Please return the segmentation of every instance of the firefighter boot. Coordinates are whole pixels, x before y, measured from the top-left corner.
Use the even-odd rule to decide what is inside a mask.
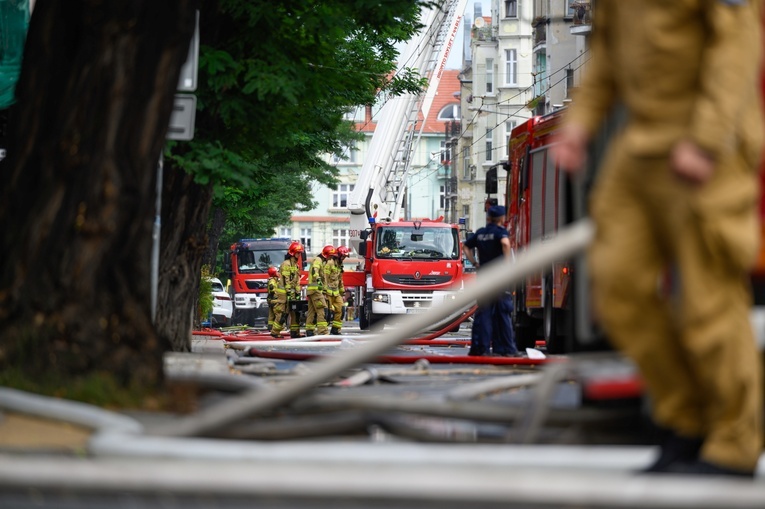
[[[306,337],[311,337],[315,335],[314,331],[306,331]]]
[[[293,338],[297,338],[301,337],[300,334],[300,332],[296,330],[291,330],[290,333],[290,337]]]
[[[332,327],[330,331],[330,334],[333,335],[341,335],[341,334],[340,330],[336,327]]]

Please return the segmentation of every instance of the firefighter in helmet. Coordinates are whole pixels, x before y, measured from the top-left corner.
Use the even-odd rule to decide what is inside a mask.
[[[300,336],[299,331],[300,325],[297,312],[291,308],[290,303],[298,301],[301,293],[300,278],[302,259],[304,248],[299,242],[292,242],[289,247],[287,255],[279,270],[278,286],[276,290],[277,300],[275,308],[274,322],[271,331],[271,337],[279,338],[287,317],[289,315],[290,336],[296,338]]]
[[[351,305],[350,301],[346,299],[344,283],[343,281],[344,265],[343,266],[345,260],[350,254],[350,249],[346,246],[339,246],[337,249],[337,256],[339,263],[340,272],[339,287],[339,293],[343,310],[340,321],[341,325],[346,316],[346,309]]]
[[[273,266],[268,268],[267,295],[267,303],[269,308],[268,317],[267,328],[269,331],[273,328],[275,317],[275,309],[277,301],[277,290],[279,283],[279,273],[277,268]]]
[[[342,264],[339,259],[338,252],[333,246],[327,246],[325,249],[331,248],[332,256],[327,262],[325,269],[325,273],[327,281],[326,290],[327,300],[332,318],[330,334],[337,335],[341,334],[342,322],[342,312],[343,302],[342,295],[344,291],[342,287]]]
[[[328,324],[326,316],[327,301],[324,294],[325,286],[325,265],[328,258],[333,255],[334,249],[332,246],[326,246],[320,255],[315,258],[311,264],[309,271],[309,276],[307,290],[308,309],[306,316],[306,336],[313,336],[314,332],[319,335],[326,335],[328,332]],[[332,248],[330,252],[327,248]]]

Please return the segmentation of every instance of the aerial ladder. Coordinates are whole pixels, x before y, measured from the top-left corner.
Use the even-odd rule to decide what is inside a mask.
[[[424,27],[417,36],[410,40],[401,55],[397,74],[407,68],[416,69],[429,80],[425,94],[407,94],[387,98],[380,112],[370,146],[357,181],[349,199],[351,244],[358,253],[361,233],[368,227],[369,219],[376,216],[378,220],[396,221],[400,219],[412,154],[420,140],[424,123],[432,104],[461,21],[467,0],[444,0],[436,7],[424,10],[422,16]]]
[[[364,258],[364,271],[345,271],[344,286],[354,288],[361,330],[378,326],[401,315],[423,312],[454,298],[462,283],[462,261],[458,226],[430,220],[414,221],[401,217],[413,151],[420,141],[425,121],[434,99],[452,46],[455,39],[467,0],[444,0],[435,7],[423,10],[421,19],[425,27],[407,45],[401,56],[397,72],[414,68],[429,80],[424,93],[388,97],[382,107],[362,168],[348,202],[350,217],[350,242],[355,251]]]

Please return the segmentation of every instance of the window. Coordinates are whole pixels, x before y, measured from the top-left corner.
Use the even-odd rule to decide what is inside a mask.
[[[469,217],[470,213],[470,206],[468,205],[463,205],[462,209],[462,213],[463,217]]]
[[[440,141],[441,152],[441,156],[440,160],[442,164],[449,164],[451,161],[451,144],[445,140]]]
[[[492,129],[487,128],[485,137],[486,141],[485,146],[485,161],[493,161],[492,152],[493,148],[492,147]]]
[[[350,194],[354,188],[354,184],[339,184],[337,190],[332,191],[332,208],[343,208],[347,207],[348,203],[348,199]]]
[[[460,120],[460,108],[459,104],[450,104],[441,109],[438,115],[438,120],[448,121],[449,120]]]
[[[278,236],[284,238],[292,238],[292,227],[290,226],[288,227],[280,227],[278,231]]]
[[[514,120],[507,120],[505,123],[505,132],[506,148],[510,148],[510,140],[512,132],[516,125],[516,121]]]
[[[505,17],[510,18],[517,18],[518,14],[517,15],[518,0],[505,0]]]
[[[573,18],[575,14],[575,9],[572,5],[578,0],[565,0],[565,9],[564,17],[569,18]]]
[[[311,238],[312,232],[311,228],[300,228],[300,241],[304,248],[306,252],[311,252]]]
[[[570,94],[574,87],[574,70],[570,68],[566,70],[566,97],[570,99]]]
[[[469,151],[466,148],[463,152],[463,179],[469,179],[473,178],[470,165]]]
[[[486,92],[492,94],[494,91],[493,87],[494,79],[494,68],[493,59],[486,59]]]
[[[336,154],[332,154],[332,164],[339,164],[343,163],[347,164],[351,164],[356,162],[356,155],[357,149],[355,141],[351,141],[349,144],[344,146],[340,155]]]
[[[446,186],[442,184],[439,188],[439,208],[443,209],[445,208],[446,200]]]
[[[517,85],[518,82],[517,77],[518,72],[517,51],[516,49],[505,49],[506,67],[506,72],[505,81],[507,85]]]
[[[356,122],[365,122],[365,114],[366,106],[358,106],[355,108],[350,110],[344,114],[343,118],[346,120]]]
[[[335,247],[344,246],[349,246],[350,242],[349,229],[333,229],[333,240],[332,242]]]

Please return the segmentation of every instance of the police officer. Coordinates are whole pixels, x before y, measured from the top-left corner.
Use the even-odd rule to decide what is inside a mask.
[[[518,354],[510,318],[512,311],[512,296],[506,293],[495,301],[479,302],[474,317],[469,355],[474,356],[484,356],[493,354],[500,356],[514,356]],[[467,258],[479,271],[494,260],[510,257],[510,244],[507,229],[503,226],[505,215],[505,206],[493,206],[488,209],[487,216],[487,225],[479,229],[463,243],[463,252]],[[479,251],[477,260],[475,256],[475,250]]]
[[[305,250],[300,242],[292,242],[288,248],[288,252],[279,270],[279,283],[276,290],[277,299],[274,322],[271,332],[272,336],[278,339],[288,316],[290,324],[290,336],[296,338],[300,336],[300,325],[297,312],[289,307],[291,303],[300,299],[301,291],[300,278],[302,254]]]
[[[326,317],[327,304],[325,294],[325,265],[328,258],[333,255],[334,249],[331,245],[329,250],[325,247],[320,255],[314,258],[309,269],[309,277],[307,291],[308,307],[306,317],[306,336],[312,336],[315,334],[324,335],[328,334],[328,323]]]
[[[268,315],[267,330],[272,330],[275,319],[275,308],[277,301],[277,290],[279,282],[279,273],[277,267],[271,266],[268,270],[269,277],[267,281],[267,303],[269,308]]]
[[[611,341],[637,363],[651,399],[653,419],[669,433],[659,456],[647,471],[752,476],[763,446],[763,400],[761,367],[749,320],[750,297],[746,274],[755,261],[759,237],[757,210],[759,190],[757,175],[763,140],[762,109],[758,79],[761,53],[761,0],[688,0],[684,1],[598,0],[595,10],[590,61],[555,150],[560,166],[575,171],[583,166],[588,143],[615,102],[627,109],[626,125],[610,142],[591,197],[591,214],[598,231],[588,256],[596,315]],[[657,291],[659,281],[669,271],[675,276],[674,295]]]

